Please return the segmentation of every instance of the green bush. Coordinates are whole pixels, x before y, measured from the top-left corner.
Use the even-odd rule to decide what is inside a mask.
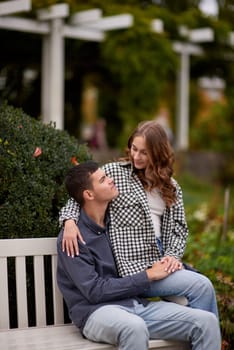
[[[65,131],[57,130],[53,124],[46,125],[30,117],[21,110],[4,104],[0,109],[0,221],[1,227],[0,238],[31,237],[56,236],[58,232],[58,214],[67,197],[63,182],[67,169],[72,166],[75,161],[81,162],[91,158],[86,146],[78,143],[76,139],[69,136]]]

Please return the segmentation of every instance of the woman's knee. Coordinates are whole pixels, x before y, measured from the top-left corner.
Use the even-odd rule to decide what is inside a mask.
[[[207,292],[214,293],[214,287],[210,279],[207,277],[203,275],[200,276],[202,276],[202,280],[203,286],[207,291]]]
[[[217,317],[211,312],[206,312],[206,316],[204,322],[205,325],[210,329],[220,328],[219,325],[219,321]]]

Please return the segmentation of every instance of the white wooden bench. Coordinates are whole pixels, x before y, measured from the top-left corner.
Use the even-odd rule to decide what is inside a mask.
[[[33,238],[29,239],[0,239],[0,348],[3,350],[54,350],[75,350],[79,349],[88,350],[111,350],[116,349],[116,347],[106,344],[92,342],[84,339],[77,328],[70,323],[64,323],[64,306],[63,299],[58,289],[56,281],[56,265],[57,261],[56,242],[56,238]],[[148,349],[180,350],[191,349],[184,343],[171,341],[151,340]],[[9,305],[9,294],[16,294],[15,308]],[[33,282],[29,285],[29,281],[28,263],[31,267],[31,275],[34,275]],[[51,285],[51,297],[48,307],[47,284]],[[31,310],[33,310],[35,324],[30,326]],[[53,323],[48,325],[48,312],[52,313]],[[14,319],[17,319],[17,324],[12,326],[12,312]],[[30,299],[28,294],[34,295],[35,302]],[[12,279],[16,280],[12,287]],[[11,281],[9,284],[9,275],[11,275]],[[49,283],[47,276],[49,272]]]

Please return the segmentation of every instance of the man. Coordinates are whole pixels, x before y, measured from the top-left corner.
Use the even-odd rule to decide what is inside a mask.
[[[58,254],[58,266],[57,275],[58,285],[68,306],[69,314],[73,322],[88,339],[98,342],[104,342],[116,345],[122,350],[147,350],[149,338],[160,339],[171,339],[189,341],[193,350],[221,350],[220,332],[217,318],[211,312],[190,308],[180,305],[163,301],[151,302],[140,297],[150,285],[151,281],[162,279],[168,276],[164,263],[157,261],[152,267],[138,273],[121,278],[118,275],[108,235],[108,205],[111,200],[117,197],[118,191],[112,179],[106,176],[104,171],[99,168],[97,164],[91,161],[76,166],[69,171],[64,182],[69,193],[81,206],[81,210],[78,225],[86,243],[79,242],[79,255],[72,258],[62,251],[62,230],[59,235],[57,244]]]

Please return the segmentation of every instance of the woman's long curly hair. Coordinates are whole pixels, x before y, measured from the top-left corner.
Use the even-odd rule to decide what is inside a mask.
[[[147,167],[143,170],[134,169],[145,189],[149,191],[157,187],[167,207],[170,207],[176,200],[176,194],[175,187],[171,180],[173,174],[174,154],[166,133],[162,126],[154,121],[147,121],[145,122],[141,122],[133,132],[128,140],[128,144],[127,155],[129,160],[133,163],[131,156],[131,147],[135,137],[141,136],[145,139],[146,149],[149,161]]]

